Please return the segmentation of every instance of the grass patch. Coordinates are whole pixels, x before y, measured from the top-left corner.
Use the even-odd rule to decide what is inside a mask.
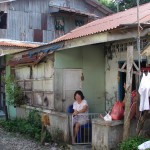
[[[150,139],[145,138],[141,137],[135,137],[131,138],[127,139],[129,140],[123,141],[123,142],[119,144],[118,149],[119,150],[138,150],[138,146],[143,143],[149,140],[150,140]],[[150,149],[146,149],[149,150],[150,150]]]

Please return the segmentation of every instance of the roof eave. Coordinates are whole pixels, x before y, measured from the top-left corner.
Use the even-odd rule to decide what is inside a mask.
[[[122,32],[115,33],[108,31],[95,34],[91,35],[78,38],[70,40],[67,41],[66,39],[65,44],[64,46],[61,50],[72,48],[83,46],[95,44],[99,44],[107,42],[120,41],[118,40],[133,39],[131,38],[135,39],[137,36],[137,29],[135,28],[136,29],[129,31],[131,32],[125,32],[123,35]],[[148,28],[142,31],[141,32],[141,37],[143,37],[149,34],[147,33],[150,33],[150,28]],[[113,31],[112,29],[111,31]]]

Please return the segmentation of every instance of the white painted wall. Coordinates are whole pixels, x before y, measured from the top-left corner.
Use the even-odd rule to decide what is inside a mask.
[[[113,53],[113,58],[112,60],[108,60],[108,64],[107,62],[107,58],[106,61],[105,69],[106,73],[106,110],[110,110],[112,107],[112,106],[114,103],[118,98],[118,62],[121,61],[126,61],[126,55],[127,55],[126,51],[123,52]],[[136,51],[134,51],[134,60],[138,60],[138,52]],[[143,59],[145,59],[144,56]]]

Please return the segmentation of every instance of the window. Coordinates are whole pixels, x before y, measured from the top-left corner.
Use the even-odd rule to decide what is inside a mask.
[[[75,22],[76,27],[79,27],[85,24],[84,20],[78,19],[76,19]]]
[[[56,17],[55,20],[55,29],[57,36],[58,37],[64,35],[65,31],[64,33],[65,28],[64,30],[65,26],[64,18],[62,17]]]
[[[4,11],[1,11],[0,14],[0,29],[7,29],[7,13],[4,13]]]

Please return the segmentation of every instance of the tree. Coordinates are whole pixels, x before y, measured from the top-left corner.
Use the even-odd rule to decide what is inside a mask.
[[[119,10],[122,11],[133,7],[137,6],[137,0],[123,0],[119,5]],[[140,5],[143,4],[150,2],[150,0],[140,0]]]
[[[115,12],[117,12],[117,4],[118,6],[119,11],[122,11],[136,6],[137,4],[137,0],[98,0],[100,3],[104,5],[110,9]],[[140,0],[140,5],[143,4],[150,2],[150,0]]]
[[[98,0],[98,2],[99,2],[107,7],[111,10],[115,12],[117,12],[117,8],[115,2],[111,0]]]

